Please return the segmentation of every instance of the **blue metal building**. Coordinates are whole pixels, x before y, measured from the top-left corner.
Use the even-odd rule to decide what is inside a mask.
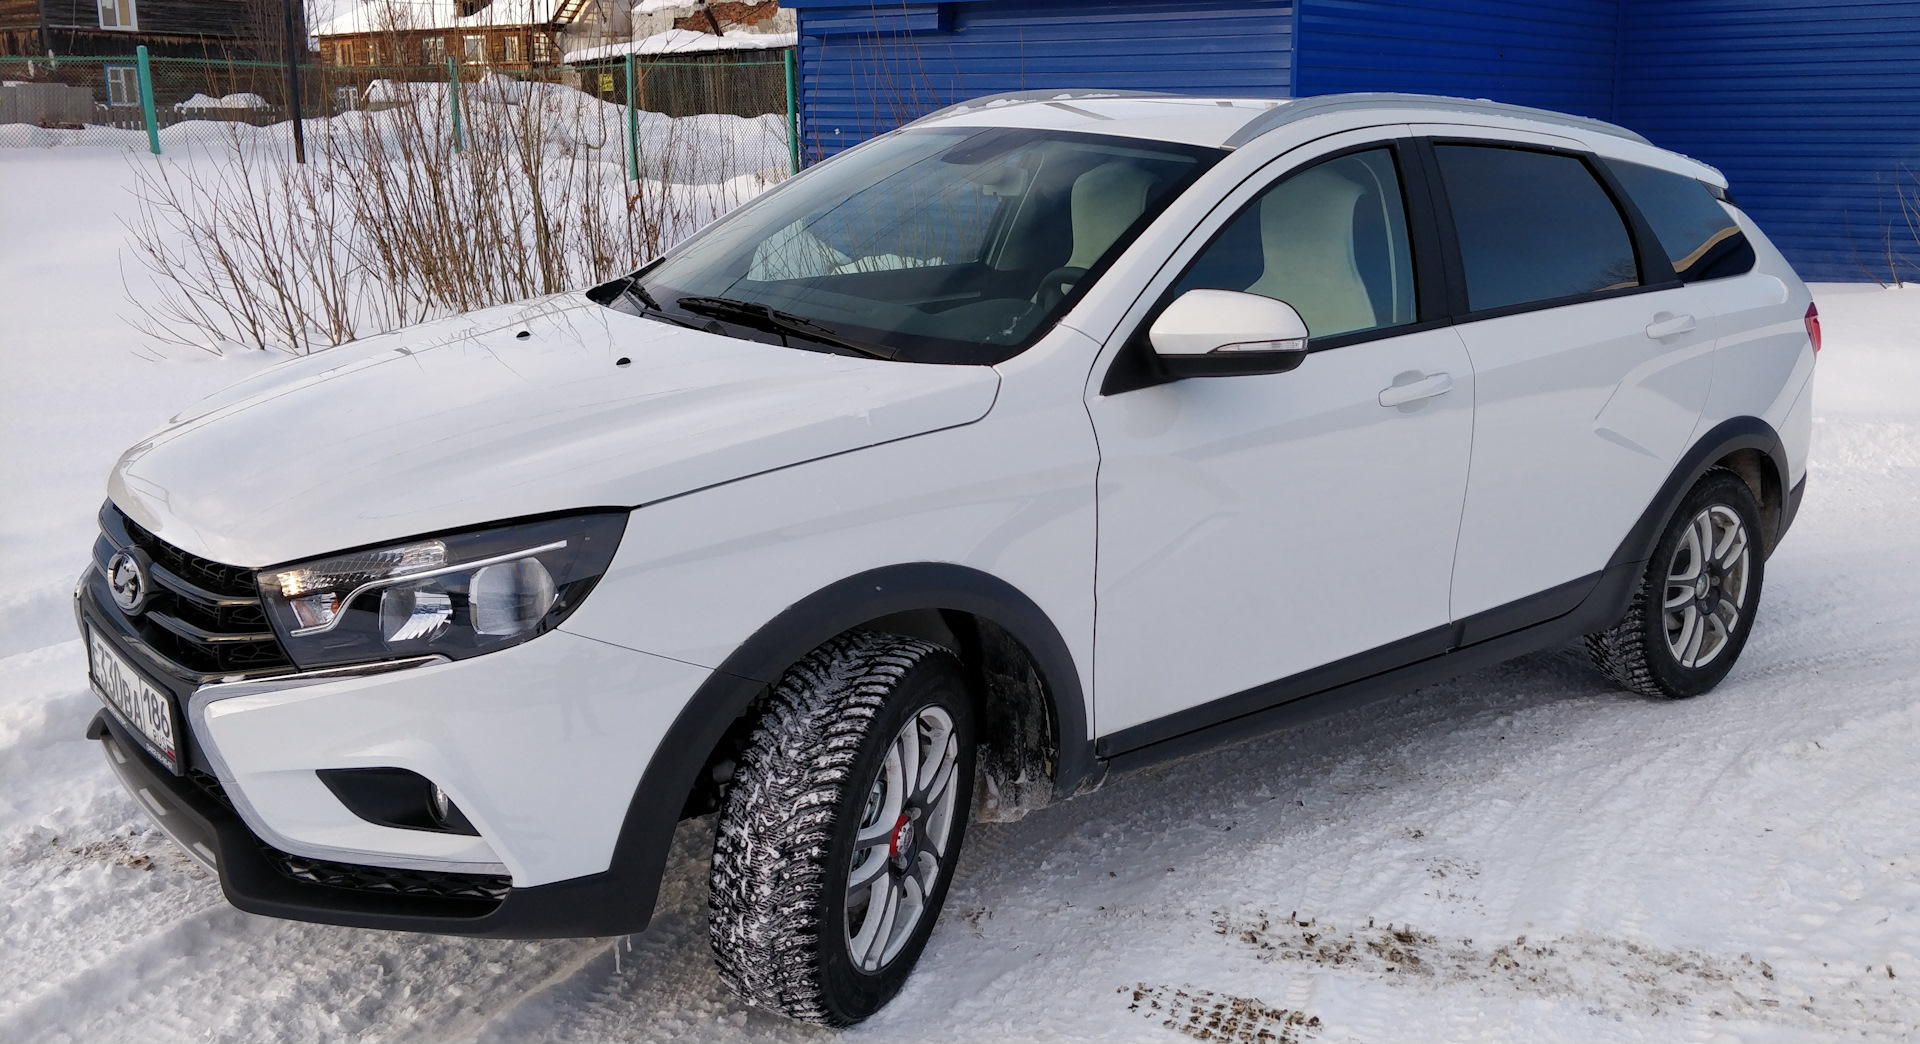
[[[977,0],[917,3],[894,0],[782,0],[798,12],[801,137],[806,156],[823,157],[953,101],[1019,88],[1096,87],[1280,97],[1355,91],[1403,91],[1489,98],[1610,119],[1724,170],[1736,196],[1809,279],[1857,280],[1889,276],[1885,236],[1906,237],[1908,257],[1917,252],[1901,212],[1902,188],[1910,206],[1920,206],[1920,2],[1909,0],[1191,0]]]

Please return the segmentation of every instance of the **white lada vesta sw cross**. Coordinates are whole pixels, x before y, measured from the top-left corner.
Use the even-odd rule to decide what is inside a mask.
[[[1129,768],[1583,637],[1602,673],[1648,697],[1699,695],[1725,678],[1752,630],[1768,556],[1790,526],[1803,491],[1818,325],[1807,289],[1710,169],[1606,123],[1489,103],[1384,94],[1281,101],[1051,91],[994,97],[946,109],[814,166],[629,276],[591,290],[462,316],[293,360],[214,396],[128,451],[112,473],[93,562],[75,597],[103,710],[92,727],[117,774],[243,910],[339,925],[497,937],[612,936],[647,926],[677,822],[717,812],[710,899],[711,948],[725,981],[749,1000],[804,1020],[847,1025],[875,1012],[900,988],[934,928],[970,818],[1015,818]]]

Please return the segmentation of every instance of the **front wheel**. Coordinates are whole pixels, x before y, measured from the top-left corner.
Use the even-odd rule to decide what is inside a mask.
[[[749,742],[719,820],[710,880],[710,940],[723,980],[744,999],[805,1021],[844,1027],[872,1015],[898,992],[930,935],[947,890],[966,826],[973,784],[975,724],[962,670],[954,655],[928,642],[877,632],[857,632],[831,640],[785,673]]]
[[[1682,502],[1657,545],[1625,617],[1612,628],[1587,636],[1589,655],[1599,669],[1623,688],[1645,695],[1680,699],[1706,692],[1723,680],[1748,640],[1761,591],[1764,561],[1759,545],[1759,507],[1747,484],[1729,470],[1715,469],[1707,473]]]

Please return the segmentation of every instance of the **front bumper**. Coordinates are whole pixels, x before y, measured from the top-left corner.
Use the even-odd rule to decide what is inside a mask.
[[[298,876],[314,863],[281,853],[260,841],[216,791],[196,784],[192,778],[173,775],[148,757],[112,714],[103,709],[89,726],[88,736],[100,740],[114,773],[161,828],[199,863],[216,872],[227,901],[243,911],[289,919],[362,928],[501,938],[552,938],[619,935],[642,931],[648,922],[660,871],[656,868],[650,881],[614,872],[533,888],[506,888],[500,897],[468,898],[453,894],[474,883],[448,875],[414,874],[411,891],[405,879],[384,889],[337,886]]]
[[[368,676],[322,679],[294,674],[229,683],[190,680],[147,671],[175,694],[185,720],[183,775],[175,775],[148,755],[125,723],[104,709],[89,728],[116,774],[166,833],[218,875],[229,902],[248,912],[348,926],[494,937],[563,937],[626,934],[645,928],[662,868],[657,859],[616,859],[616,848],[637,813],[677,818],[685,795],[640,795],[639,782],[661,736],[710,671],[556,631],[519,647],[468,660]],[[316,769],[379,766],[415,770],[447,788],[482,834],[477,838],[384,827],[358,819],[317,779]],[[84,586],[77,600],[78,615],[135,664],[152,663]]]

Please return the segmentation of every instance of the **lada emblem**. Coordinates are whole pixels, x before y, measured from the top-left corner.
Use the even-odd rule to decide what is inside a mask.
[[[110,589],[117,605],[129,616],[136,615],[143,610],[150,591],[150,579],[144,556],[123,551],[115,554],[107,563],[107,576]]]

